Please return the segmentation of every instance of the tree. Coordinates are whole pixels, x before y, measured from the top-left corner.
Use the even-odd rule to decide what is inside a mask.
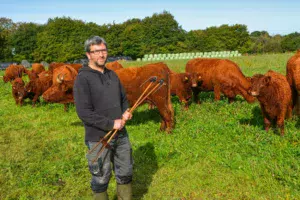
[[[15,30],[15,24],[11,19],[3,17],[1,17],[0,20],[0,47],[1,45],[0,52],[0,60],[5,61],[7,61],[12,60],[13,56],[12,51],[13,53],[12,40],[12,35]]]
[[[299,49],[300,49],[300,33],[296,32],[294,33],[292,33],[285,36],[284,37],[281,43],[282,48],[284,52],[289,51],[295,51]]]

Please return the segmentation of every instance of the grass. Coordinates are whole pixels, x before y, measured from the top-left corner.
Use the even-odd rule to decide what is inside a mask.
[[[226,99],[214,103],[212,93],[202,93],[200,97],[202,101],[201,105],[192,104],[188,111],[183,110],[176,97],[172,99],[176,122],[176,127],[171,135],[159,131],[160,118],[156,109],[148,111],[147,106],[141,106],[134,114],[133,118],[127,125],[133,149],[134,164],[133,199],[157,199],[175,200],[200,199],[300,199],[300,176],[299,172],[300,160],[300,119],[296,116],[285,122],[286,135],[282,138],[274,128],[267,133],[263,130],[263,121],[258,103],[249,104],[241,98],[229,105]],[[87,166],[85,155],[87,149],[84,144],[84,129],[81,122],[78,118],[74,106],[70,106],[69,112],[63,112],[63,105],[57,104],[49,104],[43,102],[33,109],[30,102],[26,101],[23,107],[16,106],[11,93],[11,84],[0,81],[0,180],[0,199],[92,199],[92,193],[89,186],[90,176]],[[265,73],[269,68],[285,74],[286,61],[293,54],[276,54],[272,55],[246,56],[231,59],[238,63],[245,75],[250,76],[256,73]],[[175,71],[184,71],[186,60],[179,61],[167,61],[168,66]],[[111,199],[116,199],[116,184],[113,176],[108,191]],[[144,62],[121,62],[125,66],[139,66]]]

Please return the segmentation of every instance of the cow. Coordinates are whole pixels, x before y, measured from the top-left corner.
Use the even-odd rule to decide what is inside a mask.
[[[36,103],[36,101],[39,101],[39,97],[49,88],[51,87],[53,81],[52,78],[52,73],[51,73],[47,71],[43,71],[43,72],[39,74],[37,78],[34,78],[29,81],[25,86],[25,89],[27,94],[31,94],[32,97],[33,95],[32,102],[32,106],[34,107]]]
[[[52,62],[49,66],[48,71],[52,73],[55,68],[57,68],[61,66],[68,65],[72,67],[73,68],[78,72],[78,71],[83,65],[78,63],[72,64],[68,64],[60,62],[56,63],[57,62]]]
[[[24,101],[24,96],[26,96],[26,92],[24,86],[25,86],[25,82],[23,81],[21,77],[19,77],[15,78],[11,83],[12,83],[12,94],[15,100],[16,104],[17,105],[18,105],[22,106]]]
[[[196,73],[178,73],[171,71],[170,76],[171,90],[170,88],[171,95],[175,95],[179,97],[180,102],[184,104],[184,108],[187,110],[189,105],[189,101],[192,95],[192,87],[196,87],[201,80],[201,78],[200,74]]]
[[[271,120],[276,120],[276,125],[280,128],[281,136],[284,136],[284,118],[290,118],[292,113],[292,94],[291,89],[287,80],[285,76],[276,72],[269,70],[265,75],[259,74],[254,75],[251,79],[251,83],[252,85],[249,91],[250,94],[258,99],[262,112],[265,126],[265,130],[268,131],[271,125]]]
[[[45,69],[43,65],[39,63],[34,63],[32,64],[32,68],[31,70],[27,70],[26,68],[25,72],[28,76],[30,80],[37,78],[38,78],[38,74],[39,74],[44,71],[45,71]]]
[[[251,86],[251,84],[244,75],[238,65],[231,61],[227,59],[220,59],[198,58],[194,58],[196,59],[189,60],[186,65],[185,71],[191,73],[199,73],[202,79],[201,83],[196,87],[192,87],[194,97],[194,101],[200,104],[200,100],[198,99],[198,95],[200,91],[214,91],[214,100],[216,101],[220,100],[221,92],[228,98],[229,103],[233,102],[237,94],[244,97],[248,103],[253,103],[256,99],[247,93],[247,92]]]
[[[126,91],[128,101],[131,106],[133,106],[150,82],[148,81],[150,77],[157,77],[158,81],[160,80],[164,80],[164,83],[162,87],[154,93],[149,96],[146,100],[146,102],[150,102],[156,106],[162,118],[160,129],[164,130],[168,133],[171,133],[171,131],[174,127],[174,113],[171,102],[170,95],[170,85],[169,70],[166,64],[162,63],[155,63],[149,64],[139,67],[133,67],[120,69],[115,71],[119,78]]]
[[[296,53],[296,54],[291,57],[288,61],[286,67],[286,75],[287,79],[292,91],[293,107],[293,108],[298,116],[300,115],[300,48]]]
[[[53,70],[53,74],[52,81],[53,81],[52,86],[45,91],[42,96],[45,101],[48,102],[59,103],[64,104],[64,110],[67,111],[67,104],[72,103],[74,103],[73,90],[73,85],[76,77],[78,73],[74,68],[68,65],[65,65],[58,67]]]
[[[124,68],[123,67],[118,61],[112,61],[114,62],[110,62],[105,65],[106,67],[107,68],[114,71],[120,69]]]
[[[26,70],[24,66],[22,65],[9,65],[8,68],[6,68],[3,78],[3,81],[6,83],[10,81],[12,81],[16,78],[21,78],[23,74]]]

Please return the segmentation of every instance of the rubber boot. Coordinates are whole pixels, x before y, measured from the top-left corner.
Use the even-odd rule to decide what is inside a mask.
[[[117,184],[117,190],[118,200],[132,200],[132,187],[131,183],[127,184]]]
[[[94,200],[108,200],[108,195],[106,190],[105,192],[99,193],[94,193]]]

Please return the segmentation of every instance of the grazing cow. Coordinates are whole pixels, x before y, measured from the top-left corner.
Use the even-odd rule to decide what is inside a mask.
[[[22,65],[10,65],[10,67],[9,65],[7,69],[6,67],[5,73],[3,77],[3,80],[6,84],[6,82],[11,81],[18,77],[21,78],[23,74],[26,70],[24,66]]]
[[[290,58],[287,63],[286,68],[286,73],[287,79],[292,90],[293,106],[293,107],[295,110],[297,115],[300,115],[300,50],[298,50],[295,55]]]
[[[145,101],[150,102],[157,107],[161,117],[162,117],[162,120],[160,129],[166,131],[170,133],[174,126],[174,114],[173,109],[171,104],[170,93],[170,85],[169,70],[166,64],[162,63],[153,63],[140,67],[125,68],[121,69],[115,71],[126,91],[127,98],[131,106],[133,106],[148,85],[147,81],[150,77],[155,76],[158,78],[158,81],[162,79],[164,80],[164,85],[158,90],[154,93],[149,96]]]
[[[53,81],[52,78],[52,73],[51,73],[47,71],[43,71],[43,72],[39,74],[37,78],[32,79],[26,84],[25,89],[27,93],[27,94],[31,94],[32,97],[33,95],[32,102],[32,106],[34,107],[36,103],[36,101],[39,101],[39,96],[41,96],[47,89],[51,87]]]
[[[21,79],[23,78],[18,77],[16,78],[12,81],[12,94],[15,100],[17,106],[19,104],[21,107],[23,104],[24,97],[26,94],[26,92],[24,88],[25,84],[23,80]]]
[[[78,73],[75,69],[68,65],[64,65],[59,67],[58,67],[53,70],[53,82],[52,86],[45,91],[42,96],[45,101],[47,102],[51,102],[64,104],[64,108],[66,112],[67,109],[67,104],[70,103],[74,103],[73,92],[73,85],[76,77]]]
[[[264,119],[265,129],[267,132],[269,129],[271,124],[271,120],[276,120],[276,125],[280,128],[282,137],[284,134],[284,121],[285,117],[290,119],[292,112],[292,95],[290,87],[288,82],[285,76],[273,71],[269,70],[265,75],[258,74],[253,76],[251,79],[252,86],[249,92],[252,96],[256,97],[260,103],[260,105]]]
[[[198,99],[198,95],[200,91],[214,91],[214,100],[220,100],[221,92],[228,98],[230,103],[235,99],[236,95],[241,95],[246,99],[249,104],[255,101],[255,98],[248,94],[247,92],[251,86],[251,84],[244,75],[238,66],[238,65],[231,61],[226,59],[214,59],[196,58],[191,60],[187,63],[185,68],[186,72],[193,73],[199,73],[202,78],[202,83],[196,87],[192,88],[194,95],[194,101],[200,104],[200,100]]]
[[[115,61],[111,62],[110,62],[105,65],[106,67],[107,68],[114,71],[120,69],[124,68],[123,67],[119,62]]]

